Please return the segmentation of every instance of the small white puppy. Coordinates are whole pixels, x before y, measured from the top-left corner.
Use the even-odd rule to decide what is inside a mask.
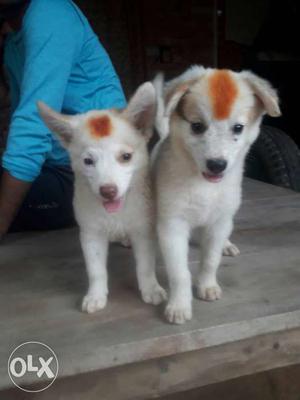
[[[205,300],[215,300],[221,298],[221,290],[216,277],[224,246],[234,250],[228,240],[233,227],[233,218],[241,203],[241,184],[245,157],[251,145],[258,136],[262,116],[266,113],[272,116],[280,116],[277,93],[266,81],[247,71],[237,73],[227,70],[205,69],[199,66],[194,66],[177,78],[167,83],[161,93],[162,98],[158,99],[159,108],[158,112],[157,125],[163,139],[155,150],[154,171],[157,201],[158,225],[158,237],[169,277],[170,295],[166,310],[166,316],[169,321],[175,323],[182,323],[192,318],[192,288],[191,277],[188,267],[188,241],[192,228],[200,227],[201,265],[196,284],[198,296]],[[161,80],[157,78],[156,83],[158,91],[161,85]]]
[[[69,116],[60,114],[52,110],[43,103],[39,103],[40,114],[51,131],[56,133],[69,152],[75,176],[75,185],[74,206],[76,218],[80,228],[80,240],[86,264],[89,281],[88,291],[82,302],[82,309],[90,313],[104,308],[107,302],[108,288],[107,267],[106,269],[108,242],[129,236],[135,253],[138,284],[143,300],[147,303],[157,304],[166,299],[166,293],[157,281],[155,271],[155,239],[154,214],[149,172],[149,159],[147,149],[147,142],[151,134],[156,106],[155,92],[151,83],[146,83],[139,88],[124,111],[113,110],[91,111],[81,115]]]

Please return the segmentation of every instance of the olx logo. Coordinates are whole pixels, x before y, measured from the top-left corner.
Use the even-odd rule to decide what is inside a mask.
[[[45,390],[53,383],[57,376],[58,372],[58,363],[57,356],[51,348],[43,343],[39,342],[26,342],[17,347],[11,354],[8,361],[8,371],[11,381],[19,388],[27,392],[39,392]]]

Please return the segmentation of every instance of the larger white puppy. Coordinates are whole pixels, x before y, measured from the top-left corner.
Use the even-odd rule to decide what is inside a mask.
[[[158,235],[169,278],[170,294],[166,312],[167,319],[174,323],[183,323],[192,317],[192,296],[191,277],[188,267],[188,240],[192,228],[200,227],[201,262],[200,269],[196,284],[199,297],[205,300],[215,300],[221,298],[221,290],[216,276],[224,246],[231,233],[233,226],[233,218],[240,204],[241,198],[241,184],[245,157],[251,145],[258,136],[262,116],[266,113],[272,116],[280,116],[277,93],[266,81],[247,71],[238,73],[227,70],[205,69],[199,66],[194,66],[177,78],[167,84],[162,92],[163,101],[159,98],[159,108],[157,125],[164,139],[155,150],[155,160],[154,165],[158,219]],[[159,79],[155,82],[159,88]]]
[[[55,132],[69,152],[75,176],[75,189],[74,206],[77,221],[80,227],[80,239],[88,272],[89,284],[88,292],[83,300],[82,309],[90,314],[105,307],[108,293],[108,281],[106,265],[108,242],[127,236],[131,239],[135,254],[138,284],[143,300],[148,303],[157,304],[166,298],[166,294],[157,281],[155,273],[155,238],[153,203],[149,175],[149,159],[147,149],[147,142],[151,133],[156,108],[155,93],[152,83],[146,83],[138,89],[125,110],[121,111],[112,110],[92,111],[82,115],[68,116],[60,114],[52,110],[43,103],[39,103],[40,114],[51,131]]]

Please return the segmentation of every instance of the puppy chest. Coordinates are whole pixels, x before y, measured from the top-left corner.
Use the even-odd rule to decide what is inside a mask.
[[[182,211],[185,215],[191,226],[201,226],[209,224],[213,221],[217,219],[226,213],[230,212],[231,206],[228,196],[225,195],[214,188],[202,186],[203,187],[191,189],[186,197],[186,201],[184,205],[184,209]]]
[[[200,198],[196,199],[192,198],[186,205],[184,212],[189,223],[192,227],[201,226],[205,225],[214,218],[221,213],[219,209],[218,210],[216,201],[210,202],[205,199]]]

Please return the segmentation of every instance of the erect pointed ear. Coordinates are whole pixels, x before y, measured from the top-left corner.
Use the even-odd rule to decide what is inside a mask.
[[[194,65],[178,77],[164,84],[164,77],[162,73],[160,73],[154,78],[153,83],[156,91],[157,99],[157,110],[155,126],[162,140],[167,137],[169,133],[169,122],[171,114],[177,107],[181,99],[188,91],[192,85],[198,81],[205,72],[205,70],[202,66]]]
[[[254,95],[258,98],[261,103],[263,107],[264,112],[273,117],[277,117],[281,115],[279,104],[279,99],[276,91],[267,80],[262,79],[253,73],[249,71],[243,71],[241,74],[244,78],[253,91]]]
[[[152,127],[154,123],[155,114],[156,110],[156,100],[155,91],[153,86],[151,82],[146,82],[140,86],[130,100],[128,106],[123,112],[123,116],[137,128],[147,135]]]
[[[75,125],[73,121],[74,117],[62,114],[55,111],[42,102],[40,100],[37,104],[40,116],[51,131],[57,134],[64,147],[68,147],[71,142]]]
[[[177,106],[180,100],[184,94],[188,91],[190,87],[198,81],[203,76],[205,72],[205,68],[199,65],[195,65],[191,67],[178,77],[168,82],[167,82],[164,95],[165,99],[165,115],[170,116],[173,111]]]
[[[188,91],[189,85],[181,82],[180,84],[175,84],[169,88],[165,89],[164,78],[163,74],[159,72],[153,80],[153,84],[155,88],[157,99],[157,109],[155,121],[155,126],[158,132],[161,139],[163,139],[167,137],[169,133],[169,122],[170,116],[173,111],[177,106],[179,102],[183,95]]]

